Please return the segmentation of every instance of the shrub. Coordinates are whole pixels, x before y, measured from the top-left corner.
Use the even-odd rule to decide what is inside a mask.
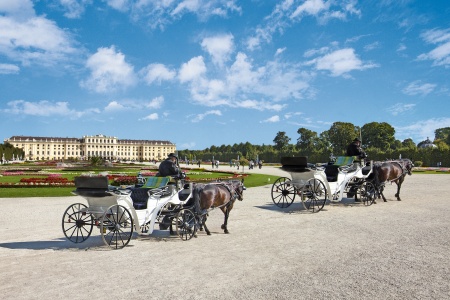
[[[415,167],[421,167],[423,164],[423,162],[421,161],[415,161],[414,164]]]

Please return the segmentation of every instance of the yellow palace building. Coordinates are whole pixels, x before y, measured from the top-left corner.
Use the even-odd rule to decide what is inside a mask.
[[[45,137],[23,136],[13,136],[3,141],[12,145],[17,148],[21,148],[25,154],[24,160],[68,160],[72,159],[87,160],[93,157],[100,157],[109,160],[114,161],[118,160],[123,161],[142,161],[161,160],[166,158],[168,154],[176,152],[176,145],[168,141],[119,139],[115,137],[100,134],[91,136],[84,136],[81,138]]]

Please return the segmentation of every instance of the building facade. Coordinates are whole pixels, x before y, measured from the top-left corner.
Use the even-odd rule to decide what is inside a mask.
[[[168,141],[152,140],[135,140],[127,139],[121,140],[116,137],[100,135],[86,136],[79,138],[45,137],[21,136],[13,136],[5,141],[17,148],[21,148],[25,154],[24,160],[88,160],[92,157],[99,157],[113,161],[148,161],[165,159],[169,153],[175,153],[176,149],[176,145]]]

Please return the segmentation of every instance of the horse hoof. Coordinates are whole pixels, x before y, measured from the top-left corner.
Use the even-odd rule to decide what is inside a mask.
[[[211,233],[209,232],[207,232],[207,235],[211,235]]]

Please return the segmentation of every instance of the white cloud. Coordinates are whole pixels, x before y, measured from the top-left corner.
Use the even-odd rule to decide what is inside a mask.
[[[56,23],[44,17],[36,16],[33,7],[32,2],[23,0],[16,1],[2,1],[0,4],[0,55],[5,55],[8,59],[21,62],[25,66],[32,64],[49,65],[57,65],[62,61],[67,61],[70,57],[73,61],[73,54],[79,52],[74,45],[75,43],[68,32],[58,27]]]
[[[221,116],[222,115],[221,111],[217,110],[211,110],[211,111],[204,112],[206,113],[196,115],[191,121],[192,122],[199,122],[205,118],[206,116],[211,115]]]
[[[407,48],[402,42],[401,45],[400,43],[396,51],[399,52],[405,51]]]
[[[128,87],[133,86],[136,82],[136,77],[132,66],[125,61],[125,56],[120,52],[116,52],[115,47],[111,46],[110,48],[99,48],[96,53],[89,57],[86,63],[86,67],[90,69],[91,73],[88,79],[81,82],[81,86],[99,93],[105,93],[115,91],[120,88],[124,89]]]
[[[301,99],[309,88],[308,80],[310,80],[310,76],[305,72],[300,70],[299,66],[292,64],[275,61],[269,61],[263,66],[254,66],[252,62],[245,53],[239,52],[230,67],[225,67],[226,72],[217,72],[217,78],[206,78],[206,67],[202,59],[195,58],[183,66],[179,73],[180,82],[189,82],[189,89],[192,100],[199,104],[212,107],[219,106],[224,106],[237,107],[261,110],[281,111],[287,104],[275,104],[272,102],[285,101],[296,99]]]
[[[277,115],[275,115],[265,120],[261,121],[261,123],[275,123],[280,121],[280,117]]]
[[[289,119],[293,117],[302,115],[305,113],[299,112],[290,112],[288,113],[287,113],[284,115],[285,119]]]
[[[418,95],[424,95],[424,96],[430,93],[435,89],[437,85],[428,83],[423,83],[419,80],[420,81],[415,81],[411,83],[406,87],[402,90],[403,93],[411,96]]]
[[[183,64],[180,69],[179,74],[179,78],[182,83],[198,80],[206,71],[207,69],[202,56],[198,56],[193,58],[188,62]]]
[[[190,142],[188,143],[184,143],[180,145],[180,149],[195,149],[196,143],[194,142]]]
[[[282,47],[284,48],[278,48],[276,51],[275,56],[278,56],[282,54],[286,49],[286,47]]]
[[[204,38],[201,44],[202,48],[211,55],[213,63],[214,63],[221,67],[223,66],[225,62],[229,60],[229,57],[232,52],[234,47],[233,44],[233,34],[225,34]]]
[[[9,1],[0,1],[0,13],[4,13],[7,16],[11,16],[15,19],[20,21],[35,17],[35,12],[33,6],[33,2],[30,0],[11,0]]]
[[[434,119],[424,120],[418,121],[411,125],[405,126],[394,126],[396,132],[396,136],[401,137],[398,139],[403,140],[407,138],[411,138],[417,142],[424,141],[428,136],[430,139],[434,139],[436,129],[441,128],[450,127],[450,118],[432,118]]]
[[[115,9],[123,12],[127,11],[132,7],[132,3],[129,2],[132,0],[104,0],[109,6]]]
[[[139,120],[158,120],[159,118],[159,117],[157,113],[153,113],[149,115]]]
[[[152,99],[149,103],[145,104],[145,107],[152,109],[156,109],[161,108],[164,102],[164,98],[163,96],[159,96]]]
[[[346,20],[349,15],[354,15],[358,17],[361,15],[361,11],[356,8],[357,0],[337,1],[311,0],[300,1],[290,0],[285,0],[276,5],[271,14],[264,18],[265,23],[255,29],[255,34],[247,39],[246,43],[247,49],[252,50],[260,48],[263,43],[270,43],[273,34],[283,34],[285,29],[301,21],[304,16],[312,16],[316,18],[319,24],[325,24],[331,19]]]
[[[21,69],[17,66],[12,64],[0,64],[0,74],[18,74],[20,70]]]
[[[131,10],[133,19],[138,20],[145,20],[148,22],[148,26],[152,29],[158,28],[164,30],[166,26],[188,14],[197,16],[200,21],[205,21],[214,16],[224,18],[228,17],[230,13],[241,13],[241,8],[236,4],[236,0],[183,0],[179,1],[171,0],[161,0],[157,1],[153,0],[124,1],[118,0],[108,0],[108,4],[117,10],[124,11]]]
[[[76,19],[81,17],[85,10],[85,6],[92,3],[92,0],[59,0],[60,4],[66,11],[64,14],[65,17],[72,19]]]
[[[370,51],[376,49],[380,47],[380,43],[377,41],[372,43],[371,43],[364,46],[364,50],[366,51]]]
[[[113,101],[109,103],[108,104],[105,108],[105,111],[120,111],[125,109],[125,107],[121,104],[116,101]]]
[[[72,118],[72,119],[81,117],[86,114],[93,113],[100,113],[100,110],[96,109],[87,109],[83,111],[77,111],[69,108],[69,102],[52,102],[44,100],[37,102],[29,102],[22,100],[15,100],[7,103],[8,108],[3,110],[4,112],[12,114],[24,115],[28,115],[41,117],[58,116],[62,116]]]
[[[307,0],[302,3],[302,4],[298,6],[295,10],[290,16],[291,18],[295,18],[305,14],[312,15],[316,15],[320,13],[321,11],[328,10],[330,6],[330,2],[325,2],[322,0]]]
[[[168,69],[165,65],[156,63],[155,64],[151,64],[146,67],[147,68],[142,69],[140,73],[143,74],[145,82],[149,84],[156,82],[160,84],[164,81],[168,81],[174,79],[176,75],[176,71]]]
[[[264,101],[248,100],[244,100],[236,103],[236,107],[239,107],[249,109],[253,109],[263,111],[265,110],[280,111],[286,107],[288,105],[282,104],[273,104],[269,102]]]
[[[436,29],[429,30],[421,34],[422,39],[429,44],[437,44],[438,46],[429,52],[419,55],[418,58],[420,60],[433,60],[433,66],[441,66],[450,67],[450,28],[442,30]]]
[[[417,104],[407,103],[398,103],[388,108],[385,110],[395,116],[396,116],[405,112],[412,110],[416,105]]]
[[[372,63],[365,63],[359,59],[355,53],[353,48],[343,48],[345,49],[336,50],[321,57],[314,59],[306,63],[314,65],[317,70],[321,70],[330,71],[332,76],[340,76],[342,75],[347,76],[347,72],[348,73],[355,70],[359,70],[359,71],[371,68],[377,67],[377,65]]]

